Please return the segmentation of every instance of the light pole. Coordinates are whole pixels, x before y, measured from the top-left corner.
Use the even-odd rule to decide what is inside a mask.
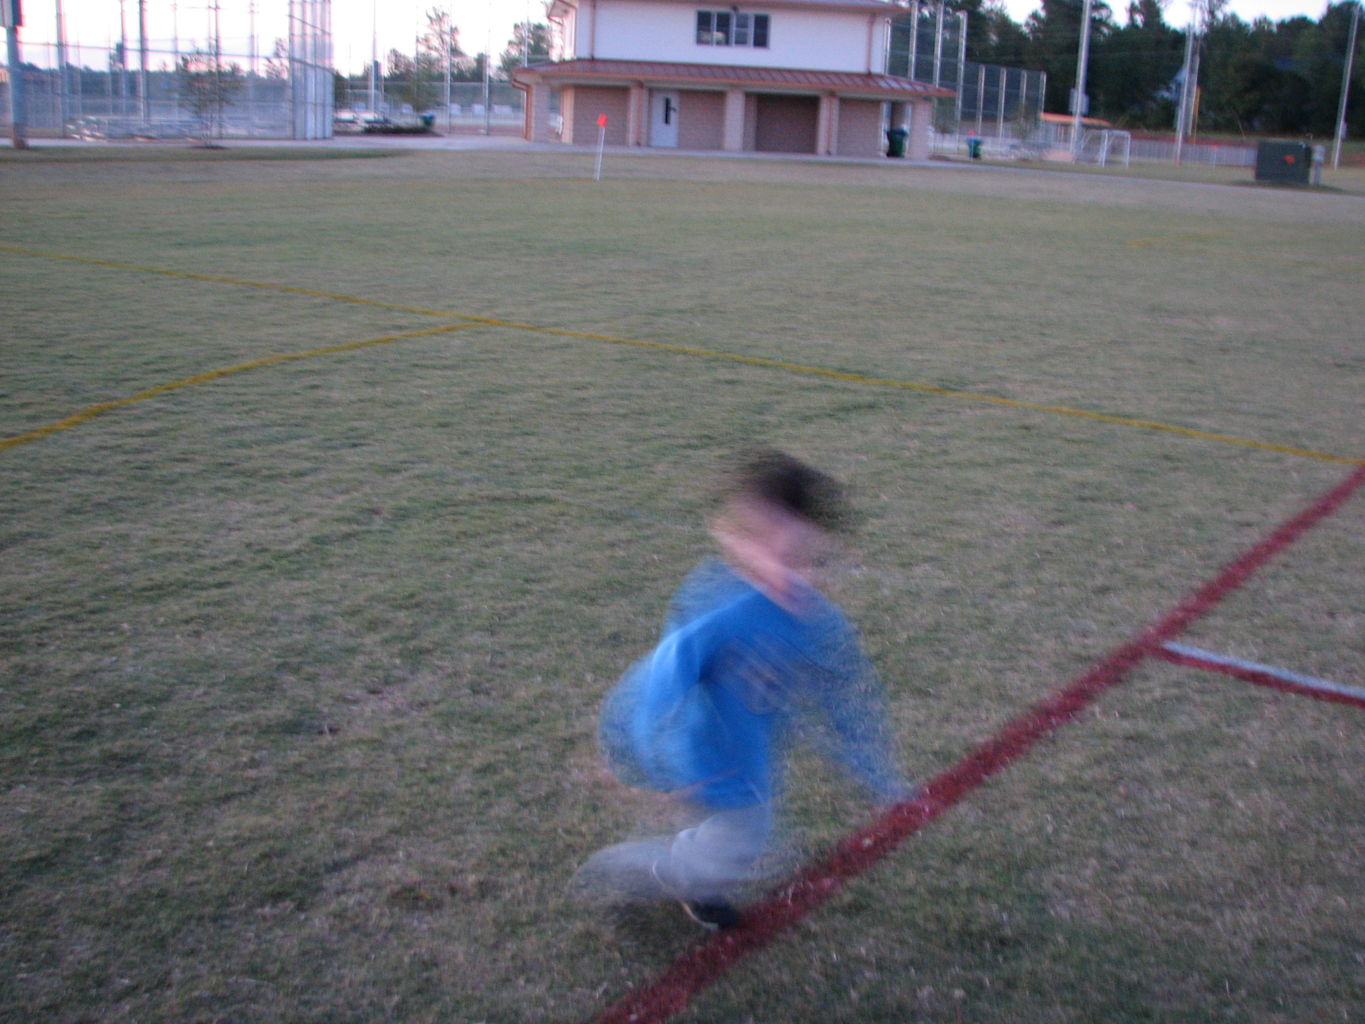
[[[1346,57],[1342,83],[1333,153],[1333,169],[1338,167],[1346,126],[1347,102],[1353,65],[1361,6],[1358,0],[1353,6],[1351,27],[1349,33]]]
[[[1073,96],[1073,127],[1072,148],[1073,160],[1079,162],[1081,147],[1086,84],[1088,65],[1088,56],[1091,22],[1092,0],[1084,0],[1078,54],[1076,80]]]
[[[1178,167],[1182,161],[1184,139],[1189,127],[1189,116],[1191,97],[1194,93],[1195,84],[1191,79],[1195,69],[1194,56],[1198,29],[1196,20],[1192,19],[1187,36],[1178,109],[1176,115],[1176,136],[1174,162]]]

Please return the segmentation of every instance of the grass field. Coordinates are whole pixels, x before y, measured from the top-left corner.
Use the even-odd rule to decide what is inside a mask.
[[[1365,454],[1362,420],[1365,201],[1349,187],[1309,192],[993,169],[611,156],[601,183],[584,153],[423,153],[379,159],[260,159],[241,149],[229,159],[5,159],[0,168],[0,478],[0,1019],[55,1021],[574,1021],[589,1018],[699,940],[672,907],[620,917],[570,901],[564,884],[584,856],[665,813],[603,777],[593,739],[601,694],[650,643],[673,585],[708,546],[698,515],[715,460],[752,440],[789,447],[851,482],[863,516],[836,585],[884,678],[909,770],[932,777],[1124,641],[1347,475]],[[1350,1022],[1365,1019],[1365,713],[1150,660],[1074,722],[910,841],[796,929],[701,993],[680,1019],[699,1022]],[[1187,643],[1355,686],[1363,685],[1365,496],[1359,494],[1191,627]],[[792,858],[824,849],[868,814],[820,765],[804,765],[789,802]]]

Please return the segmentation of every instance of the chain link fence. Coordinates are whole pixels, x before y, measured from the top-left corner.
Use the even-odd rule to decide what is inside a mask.
[[[500,134],[520,133],[524,125],[524,94],[506,81],[493,80],[488,83],[453,81],[447,85],[438,77],[415,82],[398,78],[385,78],[370,86],[347,86],[338,90],[335,129],[338,135],[365,132],[399,131],[415,126],[439,132],[494,132]]]
[[[22,120],[27,136],[53,138],[119,139],[326,138],[332,136],[333,79],[329,0],[289,0],[286,36],[275,40],[268,54],[260,53],[256,39],[226,39],[209,33],[201,40],[121,40],[101,47],[69,42],[64,21],[55,21],[57,41],[34,38],[40,29],[30,21],[23,43]],[[0,128],[11,129],[10,81],[7,70],[0,67]]]
[[[888,62],[888,73],[952,90],[956,97],[937,103],[934,130],[940,134],[973,134],[978,137],[1023,140],[1035,133],[1041,121],[1046,81],[1045,73],[967,61],[966,56],[967,13],[950,11],[944,4],[912,3],[906,13],[893,19]]]

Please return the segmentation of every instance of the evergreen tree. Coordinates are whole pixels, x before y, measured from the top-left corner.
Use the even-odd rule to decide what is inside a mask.
[[[1027,41],[1025,48],[1025,66],[1048,73],[1045,109],[1055,112],[1070,112],[1070,95],[1075,83],[1084,0],[1042,0],[1041,8],[1029,16],[1025,26]],[[1105,41],[1116,29],[1108,5],[1101,0],[1093,0],[1091,14],[1091,29],[1090,44],[1093,52],[1103,46]]]
[[[551,41],[549,27],[541,22],[529,25],[529,34],[527,24],[523,22],[515,25],[512,39],[508,43],[500,59],[499,66],[504,77],[510,77],[511,73],[525,64],[534,63],[548,59]]]
[[[1088,90],[1092,98],[1092,113],[1127,127],[1164,128],[1172,124],[1176,90],[1175,81],[1183,62],[1184,34],[1165,23],[1160,0],[1134,0],[1128,7],[1126,25],[1111,32],[1094,44],[1088,78]]]

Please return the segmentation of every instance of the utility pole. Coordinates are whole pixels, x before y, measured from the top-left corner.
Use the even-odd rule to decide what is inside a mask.
[[[1188,117],[1189,99],[1192,88],[1191,76],[1192,66],[1192,55],[1194,50],[1196,29],[1193,21],[1187,34],[1185,55],[1182,76],[1182,83],[1176,119],[1175,163],[1178,167],[1181,163],[1184,137],[1188,127],[1187,121]]]
[[[1175,162],[1178,166],[1181,162],[1185,134],[1194,136],[1198,117],[1200,61],[1202,49],[1202,39],[1213,19],[1212,12],[1215,5],[1208,0],[1193,0],[1192,5],[1193,16],[1187,41],[1180,106],[1177,116],[1177,132]]]
[[[1346,128],[1347,102],[1353,66],[1361,7],[1359,0],[1353,6],[1352,18],[1342,82],[1333,153],[1333,169],[1339,166],[1340,155]]]
[[[1092,0],[1084,0],[1078,54],[1076,80],[1073,95],[1073,124],[1072,147],[1073,160],[1079,162],[1081,150],[1083,118],[1086,104],[1086,96],[1085,92],[1088,67],[1088,58],[1091,23]]]
[[[5,28],[7,40],[7,65],[9,77],[9,90],[11,125],[11,144],[15,150],[28,148],[26,129],[26,108],[24,91],[23,72],[18,31],[22,24],[22,14],[19,0],[0,0],[0,24]]]

